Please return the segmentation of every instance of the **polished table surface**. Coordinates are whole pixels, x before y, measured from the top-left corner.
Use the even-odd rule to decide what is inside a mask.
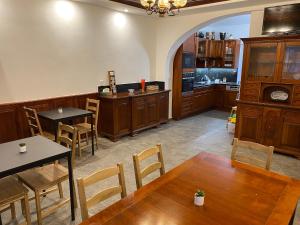
[[[300,194],[300,181],[294,179],[245,164],[233,161],[204,152],[183,163],[179,166],[125,198],[110,206],[82,223],[81,225],[98,225],[102,224],[109,225],[193,225],[197,224],[208,225],[254,225],[258,224],[277,225],[285,225],[289,224],[293,217]],[[201,189],[206,192],[205,203],[203,207],[198,207],[193,204],[194,193],[197,189]]]

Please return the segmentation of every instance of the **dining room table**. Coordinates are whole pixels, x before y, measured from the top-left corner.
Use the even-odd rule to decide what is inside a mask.
[[[247,164],[232,160],[206,152],[202,152],[171,170],[164,175],[147,184],[138,190],[101,211],[81,223],[81,225],[179,225],[289,225],[293,224],[297,204],[300,194],[300,181],[293,178],[263,169]],[[204,206],[198,206],[194,205],[194,197],[197,190],[205,191]]]
[[[90,117],[91,123],[90,122],[91,127],[92,145],[92,155],[94,155],[94,131],[93,127],[94,125],[92,121],[93,121],[93,113],[90,111],[77,108],[69,107],[60,107],[62,108],[53,109],[51,110],[38,112],[38,116],[51,122],[54,126],[55,141],[57,141],[57,134],[58,126],[59,122],[66,123],[68,123],[73,120],[79,118]]]
[[[68,165],[69,183],[69,187],[71,207],[70,206],[71,216],[72,220],[75,220],[75,198],[73,177],[72,160],[72,153],[71,149],[65,147],[42,136],[41,135],[26,138],[9,142],[0,144],[0,179],[32,168],[42,166],[49,163],[66,158]],[[26,152],[21,152],[19,144],[26,144]],[[2,224],[1,215],[0,216],[0,224]]]

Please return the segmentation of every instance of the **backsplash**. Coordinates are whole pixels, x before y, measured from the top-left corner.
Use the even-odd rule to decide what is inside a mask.
[[[212,81],[214,81],[216,79],[220,79],[221,82],[225,76],[226,77],[226,81],[229,82],[237,82],[237,77],[238,69],[234,69],[218,68],[198,68],[196,69],[195,82],[207,81],[207,79],[205,76],[205,75]]]

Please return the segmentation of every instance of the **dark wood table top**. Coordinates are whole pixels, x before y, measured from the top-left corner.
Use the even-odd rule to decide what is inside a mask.
[[[1,144],[0,145],[0,177],[4,177],[8,174],[14,174],[13,170],[19,172],[23,170],[21,169],[31,167],[29,166],[38,162],[46,160],[48,162],[50,162],[52,158],[55,160],[68,154],[71,150],[48,139],[44,137],[40,136],[31,137]],[[27,153],[19,153],[19,143],[26,143]]]
[[[92,115],[92,111],[91,113],[90,111],[77,108],[68,107],[64,107],[62,108],[63,112],[61,113],[58,112],[58,109],[49,110],[49,111],[38,112],[38,114],[40,117],[48,119],[54,121],[60,121],[73,118],[87,116]]]
[[[277,225],[288,225],[293,214],[300,194],[300,181],[294,179],[245,164],[233,161],[207,153],[202,153],[189,160],[125,198],[115,203],[82,223],[81,225],[125,225],[199,225],[197,224],[206,225],[256,225],[260,224]],[[201,189],[206,192],[205,203],[203,207],[198,207],[193,204],[194,194],[197,189]]]

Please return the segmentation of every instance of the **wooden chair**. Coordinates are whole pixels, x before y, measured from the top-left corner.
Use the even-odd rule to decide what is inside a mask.
[[[29,209],[28,190],[20,183],[14,178],[12,176],[0,179],[0,214],[5,211],[10,210],[11,210],[11,213],[12,219],[16,219],[16,214],[14,202],[21,201],[22,205],[22,209],[25,219],[25,223],[23,224],[31,225],[30,211]]]
[[[117,194],[121,194],[121,198],[123,198],[127,196],[125,183],[124,173],[122,164],[117,164],[117,166],[112,167],[100,170],[84,178],[81,178],[77,179],[78,191],[79,198],[81,211],[82,220],[89,218],[89,216],[88,209],[93,206]],[[116,175],[118,175],[119,182],[118,186],[111,187],[101,191],[93,195],[91,198],[87,199],[85,189],[86,187],[94,184],[98,182]]]
[[[166,174],[165,173],[165,171],[163,158],[161,145],[156,145],[155,147],[145,150],[142,152],[138,154],[133,155],[133,160],[135,172],[136,183],[137,189],[141,188],[142,186],[142,179],[148,175],[156,170],[160,169],[160,175]],[[158,158],[158,162],[153,163],[141,170],[140,165],[141,161],[142,161],[152,156],[156,154]]]
[[[274,148],[273,146],[265,146],[257,143],[245,141],[238,140],[237,138],[234,138],[232,151],[231,158],[233,160],[245,162],[249,162],[257,166],[265,168],[266,170],[270,170]],[[266,160],[262,160],[254,157],[250,157],[242,155],[238,155],[239,148],[240,149],[247,149],[257,153],[260,152],[264,153],[266,156]]]
[[[36,168],[19,173],[18,176],[19,180],[32,190],[35,194],[34,198],[36,203],[37,219],[38,225],[42,225],[42,219],[56,211],[56,210],[69,202],[71,200],[68,198],[64,198],[62,186],[62,182],[68,181],[68,169],[61,165],[56,161],[55,163]],[[76,145],[77,129],[71,126],[59,123],[58,127],[57,140],[58,143],[72,148],[72,166],[74,166],[75,153]],[[44,209],[41,208],[41,196],[45,196],[48,194],[58,190],[59,195],[60,199],[48,208]],[[61,134],[64,133],[64,135]],[[76,200],[75,203],[76,206]]]
[[[86,116],[84,123],[76,124],[75,127],[77,128],[78,132],[78,146],[79,156],[80,158],[82,153],[82,149],[83,149],[87,147],[89,143],[88,138],[88,133],[91,132],[91,126],[90,122],[93,122],[93,128],[96,141],[96,146],[98,150],[98,132],[97,128],[98,124],[99,108],[100,102],[99,100],[91,99],[87,98],[86,103],[86,110],[93,112],[93,121],[88,122],[88,118]],[[85,137],[86,145],[82,145],[82,141],[81,137],[84,133],[85,135]]]
[[[39,121],[37,113],[35,109],[29,108],[24,106],[23,108],[25,112],[25,113],[28,123],[31,134],[31,136],[33,136],[40,135],[45,137],[49,139],[54,141],[55,140],[55,136],[49,132],[43,131]]]

